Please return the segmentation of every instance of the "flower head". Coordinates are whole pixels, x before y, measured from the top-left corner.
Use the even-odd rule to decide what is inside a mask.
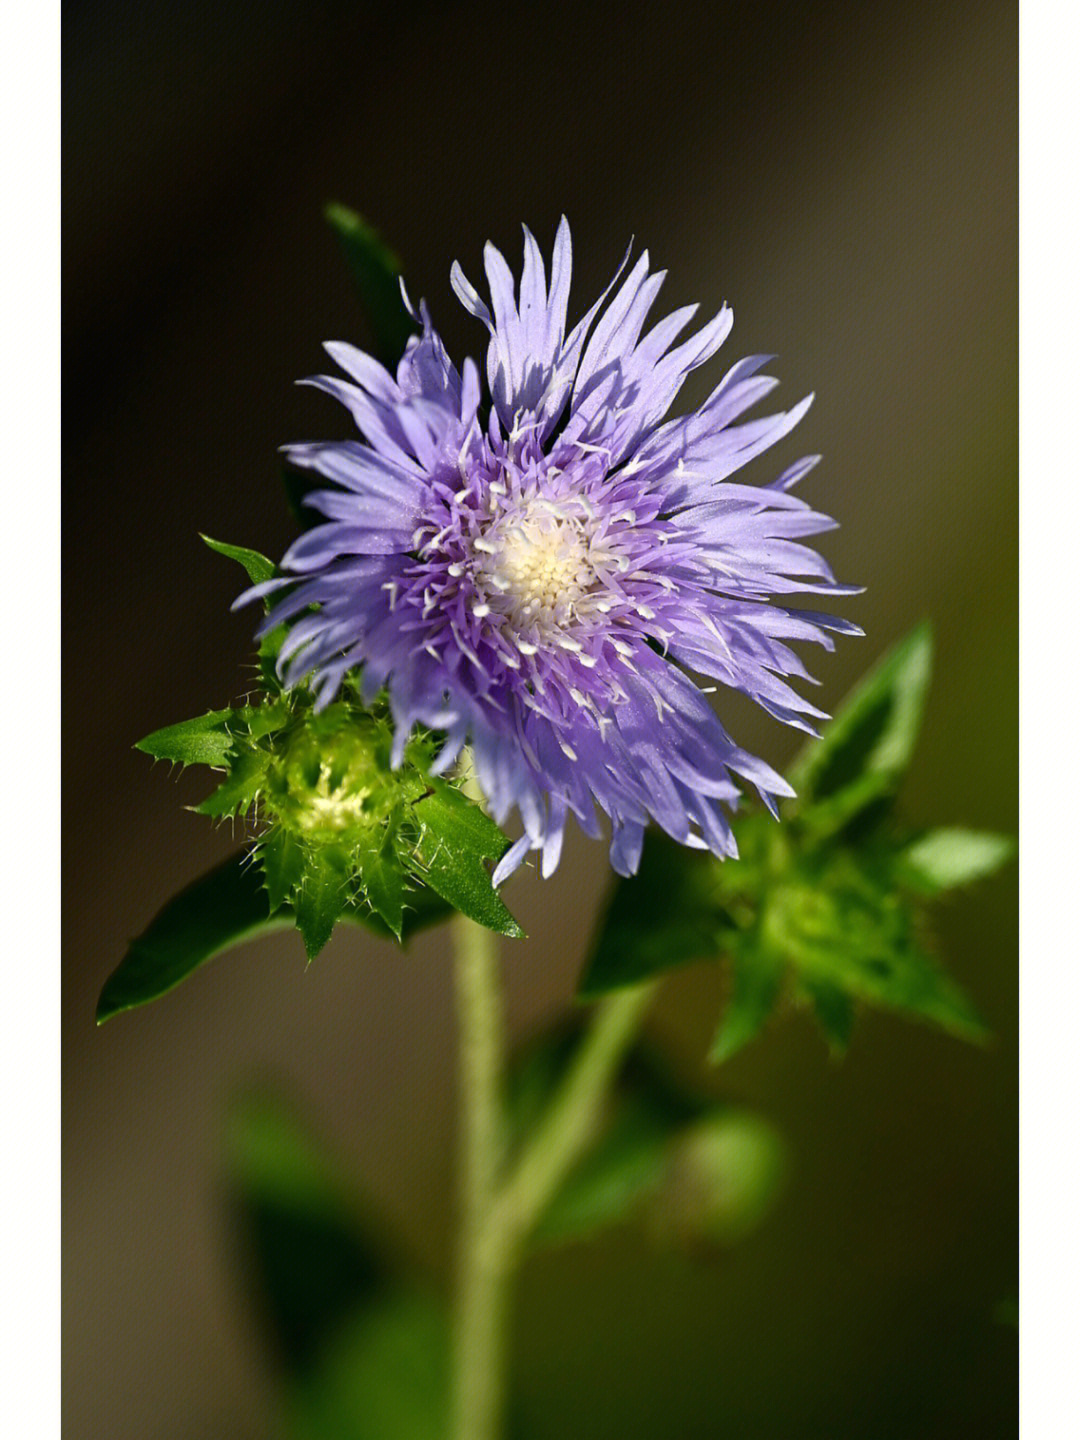
[[[611,819],[611,863],[620,874],[634,873],[650,818],[683,844],[734,856],[737,848],[724,809],[738,802],[737,776],[753,784],[769,807],[792,790],[774,770],[733,743],[691,673],[742,691],[783,722],[809,730],[822,713],[797,695],[785,677],[807,675],[789,642],[807,640],[833,647],[828,631],[859,633],[849,622],[789,605],[795,593],[847,594],[818,554],[801,541],[834,525],[790,492],[818,458],[801,459],[768,487],[748,486],[729,477],[796,426],[812,396],[785,413],[733,423],[777,383],[760,373],[768,357],[754,356],[735,364],[698,411],[664,420],[687,374],[715,354],[732,325],[729,308],[677,345],[697,307],[682,308],[642,333],[665,272],[650,273],[647,251],[622,279],[629,255],[601,298],[567,333],[572,243],[565,218],[556,236],[549,281],[538,245],[527,229],[520,287],[499,250],[485,247],[490,308],[454,264],[450,282],[465,308],[489,329],[486,408],[477,364],[453,366],[423,304],[413,314],[423,332],[411,340],[395,375],[348,344],[325,347],[349,380],[321,376],[311,381],[347,406],[363,439],[288,446],[288,458],[334,484],[306,498],[326,519],[295,542],[281,562],[288,575],[247,594],[285,587],[263,628],[293,621],[278,662],[286,686],[308,677],[320,704],[329,704],[354,666],[368,700],[386,688],[395,728],[395,758],[417,723],[446,735],[434,770],[448,769],[469,742],[480,787],[500,825],[516,807],[525,829],[495,872],[497,884],[536,848],[546,876],[557,866],[567,815],[598,836],[597,806]]]

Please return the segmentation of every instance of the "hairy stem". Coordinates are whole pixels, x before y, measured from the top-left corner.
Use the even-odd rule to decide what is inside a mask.
[[[460,1223],[455,1321],[451,1440],[497,1440],[501,1423],[509,1257],[493,1218],[502,1142],[501,1080],[503,1037],[497,936],[459,915],[453,921],[458,1023],[460,1036]]]
[[[604,1104],[612,1082],[659,987],[659,981],[649,981],[616,993],[598,1005],[587,1033],[532,1140],[500,1194],[494,1223],[514,1252],[540,1218],[568,1174],[592,1142],[603,1119]]]

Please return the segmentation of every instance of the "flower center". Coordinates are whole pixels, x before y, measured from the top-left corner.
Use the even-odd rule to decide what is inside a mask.
[[[599,580],[591,555],[589,537],[581,518],[567,514],[548,501],[534,501],[517,513],[499,517],[475,544],[479,561],[474,575],[490,608],[506,614],[519,626],[560,627],[573,618],[578,605]]]

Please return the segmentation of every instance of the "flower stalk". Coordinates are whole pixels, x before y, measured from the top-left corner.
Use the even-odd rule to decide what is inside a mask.
[[[660,983],[654,980],[620,992],[602,1003],[534,1138],[509,1176],[502,1176],[504,1120],[502,1102],[504,1030],[497,936],[459,915],[453,923],[457,1015],[460,1038],[460,1224],[456,1279],[450,1440],[499,1440],[504,1415],[510,1304],[513,1285],[529,1235],[567,1175],[595,1137],[601,1123],[610,1087]]]
[[[502,1411],[509,1252],[493,1222],[501,1157],[502,1127],[501,1087],[503,1052],[503,1020],[497,936],[460,914],[453,921],[460,1074],[460,1122],[459,1155],[460,1212],[455,1307],[451,1438],[455,1440],[494,1440],[499,1435]]]

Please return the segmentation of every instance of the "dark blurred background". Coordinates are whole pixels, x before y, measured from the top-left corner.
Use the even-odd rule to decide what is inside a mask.
[[[359,208],[397,248],[456,357],[481,353],[484,334],[449,294],[452,258],[476,281],[486,237],[517,256],[522,219],[547,248],[564,209],[575,238],[574,314],[591,304],[634,233],[671,272],[663,303],[733,304],[736,322],[724,355],[683,391],[698,402],[737,355],[774,350],[787,404],[814,388],[819,398],[797,434],[749,476],[766,480],[802,452],[826,454],[805,494],[843,522],[825,546],[841,577],[868,586],[849,608],[868,636],[814,662],[828,709],[886,645],[929,614],[939,649],[927,723],[902,805],[910,822],[1016,827],[1016,13],[1005,3],[566,5],[125,2],[68,4],[65,41],[66,857],[65,872],[66,1432],[69,1440],[264,1436],[273,1427],[272,1387],[236,1278],[218,1187],[223,1105],[235,1085],[269,1074],[295,1091],[423,1261],[445,1268],[450,1228],[454,1040],[444,936],[424,935],[406,956],[355,931],[342,932],[309,970],[296,935],[277,936],[216,962],[165,1001],[94,1031],[94,998],[125,946],[169,896],[237,842],[183,809],[205,793],[195,772],[174,782],[130,747],[146,731],[236,698],[252,616],[228,613],[242,576],[200,544],[198,530],[278,556],[293,533],[275,451],[282,442],[344,434],[337,407],[292,382],[318,368],[323,339],[365,339],[348,275],[321,212],[328,199]],[[1013,869],[942,911],[944,951],[998,1036],[986,1052],[900,1020],[868,1014],[839,1067],[802,1016],[778,1025],[709,1083],[775,1120],[792,1145],[793,1179],[770,1221],[739,1249],[697,1265],[655,1256],[627,1235],[531,1264],[518,1302],[514,1365],[540,1437],[998,1437],[1016,1426],[1015,1334],[999,1317],[1016,1292],[1016,901]],[[564,1013],[606,877],[604,848],[575,837],[555,879],[516,878],[507,895],[532,937],[504,951],[515,1036]],[[674,975],[652,1022],[652,1033],[687,1073],[697,1072],[723,992],[713,966]],[[782,766],[796,742],[775,723],[731,706],[739,740]]]

